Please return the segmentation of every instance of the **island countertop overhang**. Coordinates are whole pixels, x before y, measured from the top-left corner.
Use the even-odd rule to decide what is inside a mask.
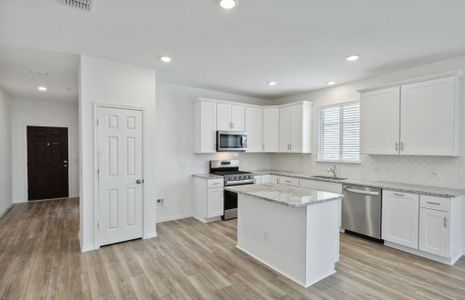
[[[337,200],[343,198],[343,195],[329,192],[321,191],[305,188],[276,184],[258,184],[254,185],[248,185],[225,187],[225,190],[245,195],[254,197],[273,202],[275,202],[292,207],[303,207],[323,202]]]

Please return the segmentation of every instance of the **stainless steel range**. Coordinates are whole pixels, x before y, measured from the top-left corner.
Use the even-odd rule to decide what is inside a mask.
[[[210,173],[222,176],[224,177],[224,186],[232,186],[250,184],[254,184],[255,182],[254,174],[250,172],[239,171],[239,160],[211,160],[210,163]],[[236,218],[237,216],[237,194],[233,192],[224,191],[224,213],[223,218],[224,220]]]

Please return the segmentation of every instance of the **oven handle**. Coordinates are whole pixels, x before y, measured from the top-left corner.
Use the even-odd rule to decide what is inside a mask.
[[[348,187],[344,188],[345,191],[354,193],[359,194],[373,196],[378,196],[381,194],[378,192],[365,191],[361,190],[352,188],[346,188]]]

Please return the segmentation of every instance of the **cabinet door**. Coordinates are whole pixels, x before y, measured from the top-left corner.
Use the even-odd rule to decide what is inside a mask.
[[[231,121],[232,131],[245,131],[245,106],[243,105],[237,105],[233,104],[232,106],[231,104]]]
[[[273,184],[279,184],[279,176],[275,175],[270,175],[269,180],[270,182],[268,183]]]
[[[418,249],[418,236],[419,204],[419,195],[415,194],[395,192],[386,190],[383,190],[382,209],[382,238],[387,241],[408,247]]]
[[[262,152],[263,146],[263,119],[262,108],[256,107],[246,106],[246,120],[245,124],[246,126],[245,130],[247,134],[248,139],[248,143],[247,152]]]
[[[230,131],[232,130],[231,117],[231,104],[219,103],[217,105],[217,130],[224,131]]]
[[[398,154],[400,149],[399,145],[400,119],[399,113],[400,107],[400,87],[395,87],[361,94],[361,154]]]
[[[420,211],[420,242],[419,249],[422,251],[437,255],[444,257],[450,257],[449,248],[449,213],[435,210],[422,208]]]
[[[291,123],[291,107],[283,107],[279,109],[279,151],[282,152],[289,152],[291,144],[290,135],[291,127],[290,129]]]
[[[303,152],[302,151],[303,126],[303,108],[301,104],[290,107],[290,134],[289,132],[290,140],[290,152],[299,153]]]
[[[207,215],[208,218],[220,216],[222,216],[224,212],[224,194],[223,196],[224,192],[223,186],[218,188],[209,188],[208,191]]]
[[[263,146],[264,152],[278,152],[279,148],[279,108],[263,108]]]
[[[263,182],[262,178],[263,179],[264,178],[260,175],[256,175],[254,176],[255,182],[255,184],[262,184]]]
[[[201,117],[200,124],[200,152],[205,153],[209,153],[216,152],[216,103],[210,102],[205,101],[200,104],[200,119]]]
[[[455,77],[450,77],[401,86],[401,154],[418,155],[455,155],[454,147],[455,137],[455,111],[456,81]]]

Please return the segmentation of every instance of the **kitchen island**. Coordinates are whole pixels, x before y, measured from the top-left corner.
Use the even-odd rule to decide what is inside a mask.
[[[226,190],[238,193],[237,248],[303,286],[307,287],[335,273],[335,264],[339,259],[339,203],[343,196],[338,194],[290,186],[273,184],[260,184],[256,185],[250,185],[226,187]]]

